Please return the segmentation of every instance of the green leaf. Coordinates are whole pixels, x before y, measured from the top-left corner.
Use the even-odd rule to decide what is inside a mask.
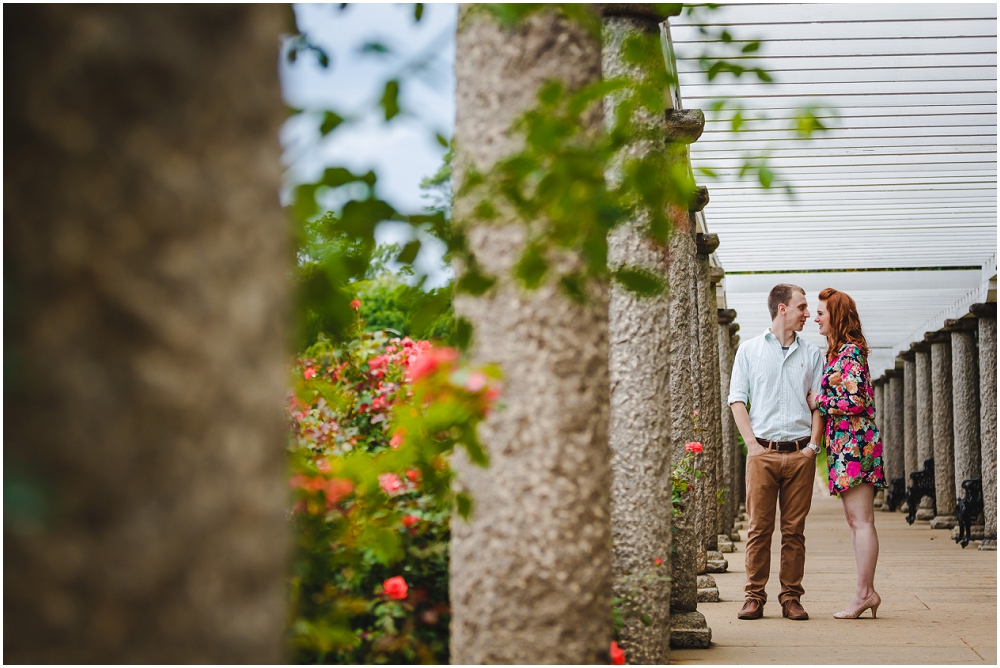
[[[420,250],[421,246],[421,242],[417,239],[406,244],[403,249],[396,258],[397,262],[404,264],[412,264]]]
[[[471,322],[465,318],[460,317],[455,319],[455,329],[453,339],[457,348],[463,352],[468,350],[471,345],[473,333],[473,327]]]
[[[450,143],[448,139],[438,132],[436,135],[436,139],[441,146],[447,148]]]
[[[475,267],[470,267],[456,282],[455,288],[457,292],[469,294],[476,296],[482,295],[491,288],[496,282],[494,278],[488,276]]]
[[[363,53],[370,53],[385,54],[389,53],[389,48],[379,42],[369,42],[364,44],[360,51]]]
[[[741,52],[744,54],[748,54],[753,53],[759,50],[761,46],[761,41],[753,41],[748,43],[742,48]]]
[[[416,3],[414,10],[414,18],[415,22],[421,21],[424,11],[424,3]]]
[[[765,188],[770,188],[774,179],[774,174],[772,170],[765,165],[762,165],[759,169],[758,175],[761,186]]]
[[[400,109],[398,101],[399,91],[399,81],[394,79],[387,82],[385,86],[384,92],[379,104],[384,110],[386,122],[390,120],[400,113]]]
[[[344,120],[341,116],[331,111],[325,111],[322,122],[320,126],[320,131],[322,136],[326,136],[328,134],[341,124]]]
[[[467,521],[470,518],[473,510],[473,499],[465,492],[460,492],[455,496],[458,515]]]
[[[529,289],[535,289],[540,285],[546,274],[549,266],[547,261],[544,256],[544,252],[541,246],[537,244],[531,244],[525,250],[515,268],[515,276]]]
[[[648,627],[653,627],[653,620],[649,615],[645,613],[640,613],[640,619],[643,624]]]
[[[756,74],[759,80],[765,83],[772,83],[773,79],[770,75],[765,69],[757,68],[753,70]]]
[[[665,281],[648,270],[638,267],[626,267],[614,272],[613,278],[625,288],[641,296],[653,296],[662,294],[666,287]]]

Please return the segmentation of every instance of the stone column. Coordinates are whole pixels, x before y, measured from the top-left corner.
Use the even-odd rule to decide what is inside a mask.
[[[987,550],[996,550],[997,542],[997,310],[995,302],[980,304],[974,304],[970,310],[978,317],[979,402],[980,410],[981,468],[985,518],[984,537],[980,549]]]
[[[491,458],[488,469],[472,465],[459,452],[453,461],[460,483],[475,503],[471,519],[452,522],[450,578],[452,612],[451,659],[454,663],[609,663],[612,586],[610,504],[611,477],[609,439],[608,286],[590,282],[585,304],[569,299],[552,279],[526,293],[511,276],[525,246],[529,220],[483,221],[475,215],[480,193],[474,190],[455,197],[454,223],[468,235],[469,247],[487,273],[497,279],[496,287],[484,296],[456,295],[455,312],[471,320],[475,335],[469,357],[476,363],[495,362],[503,370],[503,406],[481,426],[480,437]],[[554,11],[541,11],[508,28],[475,7],[461,7],[456,45],[456,150],[453,179],[458,185],[472,166],[482,173],[521,147],[522,137],[509,129],[517,117],[537,104],[536,92],[553,78],[571,91],[600,81],[602,68],[599,36]],[[602,115],[596,107],[585,121],[597,133]],[[570,268],[578,260],[572,256],[556,256]]]
[[[734,467],[735,471],[736,495],[734,500],[736,519],[739,523],[741,515],[745,509],[746,492],[745,479],[745,458],[741,444],[741,437],[734,423],[735,441]],[[729,326],[730,336],[730,342],[732,353],[731,359],[734,360],[740,340],[738,333],[740,325],[735,322]],[[728,401],[728,386],[723,391]],[[734,535],[739,536],[738,531],[734,530]]]
[[[963,481],[981,477],[979,430],[979,399],[978,364],[976,352],[976,331],[979,325],[973,317],[946,321],[945,329],[951,333],[952,391],[954,454],[954,481],[957,499],[964,496]]]
[[[955,463],[953,437],[952,367],[951,361],[950,336],[946,331],[927,332],[925,339],[931,343],[933,406],[933,433],[935,472],[935,486],[937,514],[930,524],[932,529],[950,529],[956,526],[956,494],[954,478]]]
[[[736,316],[735,309],[717,309],[718,331],[718,343],[720,370],[720,382],[724,477],[722,483],[726,489],[724,496],[725,503],[723,507],[724,524],[722,533],[728,536],[731,541],[739,541],[739,534],[734,529],[739,499],[737,468],[740,458],[739,447],[736,435],[737,431],[731,411],[728,406],[728,395],[734,358],[730,328]],[[723,543],[720,538],[720,551]]]
[[[933,393],[931,356],[929,343],[923,341],[911,344],[911,348],[915,353],[916,385],[917,452],[917,463],[920,470],[924,468],[926,460],[934,458],[933,413],[934,393]],[[934,518],[934,501],[928,497],[924,497],[920,503],[916,517],[917,521],[928,521]]]
[[[4,661],[16,663],[93,664],[278,663],[284,659],[288,613],[287,568],[292,545],[285,447],[291,302],[289,224],[278,198],[282,177],[279,132],[287,115],[277,75],[280,34],[289,30],[287,10],[271,5],[37,5],[5,7],[8,54],[4,85],[4,171],[5,492],[15,492],[4,506]]]
[[[723,485],[723,468],[721,403],[717,400],[720,386],[718,334],[717,296],[710,265],[710,256],[719,245],[718,234],[696,234],[698,272],[697,276],[699,337],[699,372],[700,398],[699,421],[704,449],[702,456],[704,474],[700,485],[701,509],[704,519],[704,542],[707,552],[708,572],[723,572],[729,567],[726,559],[718,550],[718,538],[723,530],[718,494]]]
[[[901,477],[905,468],[903,438],[903,381],[900,371],[895,369],[888,372],[885,387],[884,401],[886,405],[885,420],[886,427],[883,432],[884,472],[891,489],[892,480]],[[889,510],[888,505],[884,505],[883,510]],[[897,505],[896,512],[900,510],[901,506]],[[903,500],[897,499],[898,505]]]
[[[667,294],[642,298],[614,283],[610,292],[609,312],[611,405],[610,434],[612,477],[612,518],[614,593],[617,598],[631,595],[652,623],[648,626],[633,615],[619,632],[619,641],[629,664],[669,664],[671,582],[665,577],[671,573],[671,509],[672,487],[669,376],[669,300]],[[643,37],[659,49],[660,23],[666,16],[639,14],[633,5],[604,5],[602,64],[604,78],[635,75],[623,61],[621,48],[629,37]],[[667,281],[668,266],[667,249],[650,240],[643,232],[643,218],[617,228],[609,237],[609,266],[613,271],[624,266],[641,267]],[[686,113],[697,122],[683,126],[674,122],[670,136],[687,144],[699,137],[705,120],[700,110]],[[622,154],[639,158],[656,146],[650,139],[633,141]],[[663,119],[643,116],[633,119],[643,130],[663,129]],[[616,99],[605,99],[605,122],[614,119]],[[614,163],[608,173],[612,183],[620,177]],[[689,126],[687,135],[680,131]],[[632,9],[621,16],[622,9]]]
[[[883,376],[873,381],[874,399],[876,413],[875,418],[876,425],[883,440],[883,452],[885,449],[885,440],[886,436],[884,427],[885,421],[885,377]],[[874,500],[874,508],[883,508],[886,491],[880,488],[875,495]]]
[[[906,486],[910,485],[910,473],[919,470],[923,464],[918,463],[917,440],[916,385],[916,374],[915,351],[906,351],[900,356],[904,359],[903,380],[903,440],[905,467],[904,477]]]

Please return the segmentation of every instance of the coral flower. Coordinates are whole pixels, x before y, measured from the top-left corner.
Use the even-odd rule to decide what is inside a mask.
[[[393,449],[397,449],[403,443],[405,436],[405,429],[399,428],[390,439],[390,445]]]
[[[624,651],[620,649],[616,641],[612,641],[610,648],[611,665],[625,665],[625,655]]]
[[[316,374],[316,369],[312,367],[306,367],[303,372],[303,376],[305,379],[309,379],[313,378]]]
[[[473,393],[479,392],[486,385],[488,380],[485,374],[477,371],[469,375],[464,384],[465,389]]]
[[[655,559],[654,560],[654,565],[658,567],[663,565],[663,561],[661,558],[657,558]]]
[[[434,373],[442,363],[449,363],[455,361],[458,357],[458,352],[451,348],[431,348],[424,351],[410,360],[408,371],[411,378],[415,380],[427,375]]]
[[[703,443],[695,441],[685,444],[685,448],[688,452],[697,453],[701,453],[703,450]]]
[[[408,586],[405,580],[402,576],[395,576],[385,580],[383,584],[383,588],[386,594],[391,598],[395,600],[404,600],[407,596],[408,590]]]
[[[360,300],[356,299],[354,299],[350,304],[350,308],[355,310],[359,310],[361,305],[361,304]]]
[[[420,521],[420,518],[414,515],[410,514],[402,517],[402,524],[407,528],[411,528]]]

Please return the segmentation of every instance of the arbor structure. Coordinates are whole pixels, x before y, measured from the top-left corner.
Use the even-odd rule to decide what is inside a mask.
[[[288,230],[278,200],[281,164],[277,133],[285,115],[277,79],[276,44],[287,17],[279,7],[262,5],[211,7],[37,5],[8,10],[8,47],[19,56],[8,61],[5,115],[5,171],[5,359],[18,361],[5,371],[5,491],[16,498],[5,503],[5,660],[30,663],[266,663],[281,661],[286,610],[285,571],[289,547],[282,405],[287,386]]]
[[[455,310],[474,324],[473,360],[498,363],[505,374],[501,408],[480,431],[491,458],[489,469],[477,469],[456,456],[454,463],[461,483],[476,503],[470,521],[454,521],[451,546],[452,662],[466,663],[607,663],[611,629],[610,453],[608,447],[608,391],[607,284],[591,283],[586,304],[571,300],[551,281],[528,294],[510,276],[526,242],[527,226],[507,214],[489,223],[471,210],[476,200],[460,188],[471,167],[483,172],[518,149],[521,139],[507,131],[518,115],[533,107],[541,84],[555,79],[571,90],[600,80],[602,51],[596,35],[552,10],[537,12],[513,27],[504,27],[485,11],[464,6],[460,15],[456,60],[457,98],[454,220],[468,235],[471,250],[488,273],[498,279],[492,292],[483,297],[456,296]],[[596,130],[602,121],[597,107],[588,120]]]

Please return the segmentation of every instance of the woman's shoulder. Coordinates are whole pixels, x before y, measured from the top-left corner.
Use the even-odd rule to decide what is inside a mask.
[[[841,346],[838,352],[838,356],[842,357],[863,358],[865,355],[865,351],[858,345],[852,342],[847,342]]]

